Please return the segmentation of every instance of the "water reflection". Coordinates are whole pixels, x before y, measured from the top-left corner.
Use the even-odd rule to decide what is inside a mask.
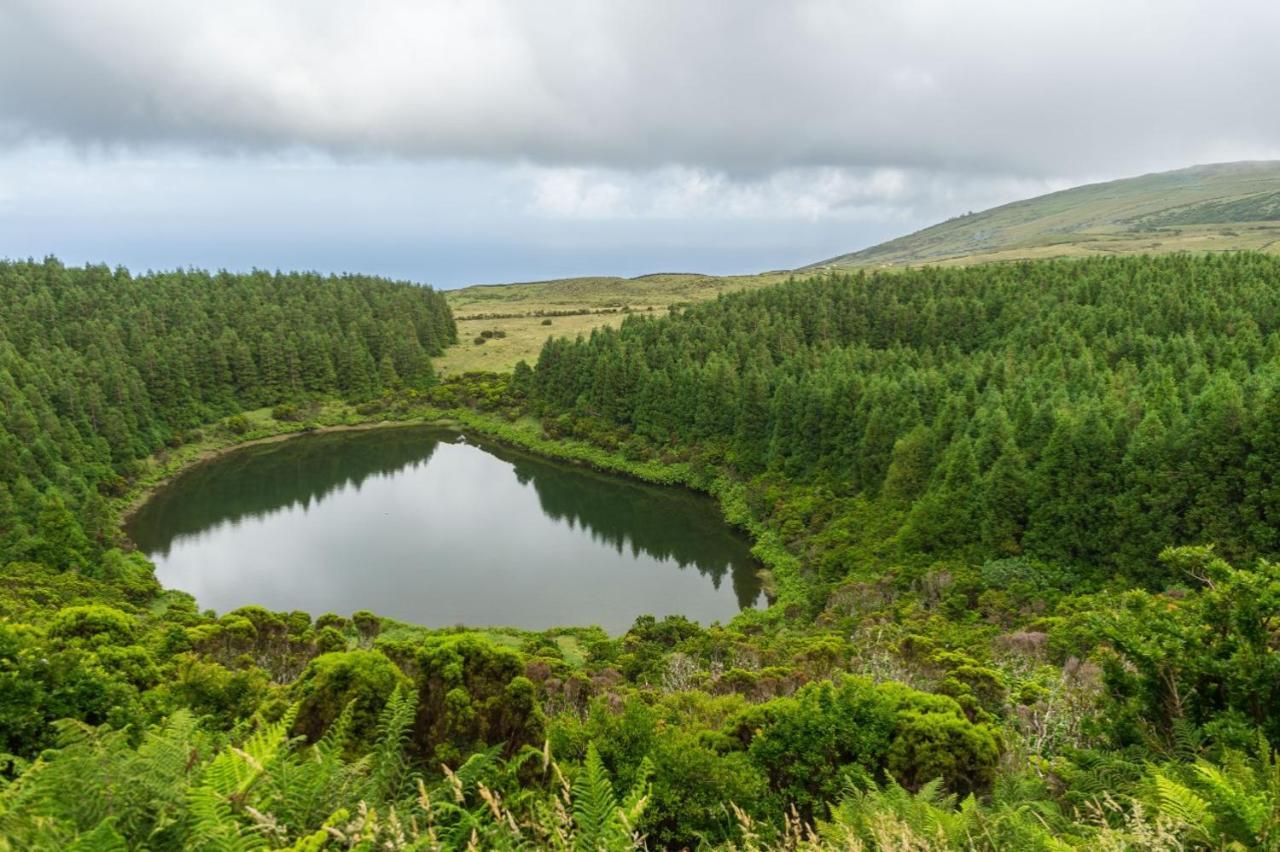
[[[457,443],[455,434],[423,426],[310,436],[241,450],[187,472],[149,501],[129,522],[130,537],[155,560],[162,583],[192,592],[202,605],[222,610],[253,602],[280,609],[349,612],[362,607],[423,624],[507,624],[532,628],[596,622],[615,632],[625,629],[637,615],[681,613],[702,621],[725,620],[740,608],[762,604],[756,567],[743,538],[726,528],[708,498],[680,490],[653,487],[493,447]]]
[[[717,590],[728,573],[740,608],[752,607],[760,593],[757,562],[744,551],[742,537],[724,525],[714,513],[708,518],[708,501],[704,496],[677,489],[657,488],[593,472],[547,465],[526,458],[515,460],[514,469],[517,480],[534,485],[543,512],[549,517],[586,530],[594,538],[615,548],[618,553],[644,554],[661,561],[674,561],[680,568],[693,567],[710,578]],[[582,487],[586,478],[596,480],[590,488]]]

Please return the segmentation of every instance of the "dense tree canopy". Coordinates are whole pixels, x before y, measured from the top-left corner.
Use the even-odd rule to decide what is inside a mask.
[[[189,431],[244,410],[323,394],[365,400],[390,389],[428,387],[434,380],[430,357],[457,339],[454,323],[441,295],[428,288],[362,276],[182,271],[135,276],[101,266],[69,268],[50,258],[42,262],[0,262],[0,559],[30,557],[57,566],[85,565],[89,549],[103,542],[87,540],[76,528],[79,519],[90,539],[101,539],[106,532],[103,499],[130,473],[132,463],[165,446],[183,442]]]
[[[528,381],[532,397],[550,414],[571,411],[659,447],[694,444],[713,448],[744,477],[774,471],[794,482],[821,483],[834,491],[911,504],[900,534],[915,550],[1034,556],[1123,571],[1142,581],[1167,543],[1213,541],[1229,557],[1250,559],[1280,547],[1280,456],[1276,449],[1280,408],[1280,260],[1260,254],[1048,262],[823,277],[721,298],[658,320],[637,316],[581,340],[548,340]]]

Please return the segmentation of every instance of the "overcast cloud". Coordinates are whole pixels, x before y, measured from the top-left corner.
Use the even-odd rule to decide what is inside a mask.
[[[1279,157],[1280,3],[895,0],[883,2],[436,2],[3,0],[0,4],[0,255],[43,255],[151,266],[182,264],[366,269],[445,284],[581,273],[633,273],[677,267],[724,273],[790,266],[863,246],[948,216],[1083,181],[1216,161]]]

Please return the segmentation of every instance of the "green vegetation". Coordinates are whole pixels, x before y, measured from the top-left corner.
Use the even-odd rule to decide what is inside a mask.
[[[125,493],[148,455],[204,438],[202,428],[227,416],[226,431],[242,436],[252,428],[243,411],[271,404],[278,419],[304,421],[309,411],[305,399],[318,395],[367,400],[389,389],[425,389],[435,381],[430,358],[456,339],[452,318],[441,296],[430,289],[360,277],[179,272],[138,277],[104,267],[69,269],[51,260],[0,264],[0,562],[33,559],[52,567],[94,570],[99,554],[119,542],[108,501]]]
[[[969,264],[1027,259],[1189,251],[1280,250],[1280,162],[1243,162],[1196,167],[1077,187],[975,213],[964,215],[873,247],[827,260],[807,268],[871,268],[926,264]]]
[[[456,317],[460,339],[468,343],[449,348],[435,365],[443,376],[476,371],[509,372],[519,360],[533,360],[547,337],[584,335],[595,328],[616,326],[627,315],[637,312],[666,314],[670,309],[716,298],[719,294],[773,285],[785,279],[787,273],[771,272],[758,275],[729,276],[671,273],[660,273],[628,279],[613,277],[594,277],[511,284],[473,286],[445,292],[445,296]]]
[[[727,298],[658,323],[638,318],[585,339],[548,341],[534,371],[521,375],[552,429],[631,449],[632,455],[677,455],[695,446],[704,462],[723,462],[741,477],[758,477],[757,495],[803,485],[816,512],[861,505],[892,521],[892,553],[1036,558],[1071,565],[1083,580],[1101,580],[1117,571],[1134,583],[1168,583],[1170,576],[1151,566],[1160,548],[1170,541],[1216,541],[1227,556],[1247,561],[1275,551],[1280,508],[1271,487],[1280,374],[1280,261],[1257,254],[1198,260],[1187,256],[953,269],[814,280]],[[813,588],[844,581],[849,559],[838,558]],[[806,512],[791,522],[798,530],[815,526]]]
[[[618,328],[546,343],[536,365],[433,381],[426,370],[356,387],[294,385],[211,394],[189,376],[163,404],[138,353],[84,327],[145,315],[87,312],[71,286],[1,301],[5,315],[4,427],[20,463],[6,471],[5,565],[0,585],[0,848],[213,848],[230,849],[516,848],[1065,849],[1273,848],[1280,834],[1277,608],[1280,604],[1280,459],[1274,427],[1280,407],[1280,259],[1244,254],[1044,262],[813,279],[727,296],[666,315],[634,312]],[[325,421],[442,419],[543,453],[713,493],[771,570],[778,603],[719,626],[643,616],[621,637],[586,627],[537,633],[416,628],[366,614],[200,613],[188,595],[159,589],[144,558],[120,550],[113,507],[166,466],[139,460],[162,449],[180,459],[213,439],[226,443]],[[404,323],[404,309],[356,320],[375,300],[329,314],[318,294],[299,306],[290,333],[335,315],[371,332]],[[165,285],[47,263],[0,282],[13,295],[39,270],[126,282],[134,305]],[[183,364],[178,343],[211,315],[192,307],[157,325],[153,345]],[[366,290],[423,304],[424,325],[448,336],[449,319],[429,292],[378,282]],[[199,304],[216,281],[189,272],[186,286],[162,299]],[[80,389],[97,383],[117,410],[81,415]],[[121,451],[101,429],[139,404]],[[330,287],[339,301],[345,280],[300,279],[282,290]]]
[[[1188,252],[1259,251],[1280,253],[1280,163],[1244,162],[1203,166],[1071,188],[952,219],[885,243],[810,265],[797,273],[930,265],[969,265],[1022,260]],[[527,283],[471,286],[445,293],[457,317],[460,339],[477,342],[484,329],[502,330],[508,337],[479,346],[451,346],[436,363],[444,376],[476,371],[508,372],[522,359],[532,362],[549,334],[571,337],[599,328],[617,327],[630,312],[666,312],[733,292],[757,289],[782,282],[790,273],[773,271],[756,275],[732,276],[662,273],[631,278],[589,277]]]

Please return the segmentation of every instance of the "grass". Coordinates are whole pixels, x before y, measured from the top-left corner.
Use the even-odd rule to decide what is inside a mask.
[[[534,364],[544,342],[551,336],[573,336],[590,333],[593,328],[618,325],[626,314],[587,314],[551,317],[551,325],[543,325],[543,317],[514,317],[498,319],[464,319],[457,321],[459,343],[449,348],[434,362],[440,375],[454,375],[472,371],[509,372],[520,359]],[[473,340],[485,331],[500,331],[506,336],[487,340],[483,345],[476,345]]]
[[[499,285],[478,285],[445,293],[457,321],[459,341],[435,361],[441,375],[453,375],[475,370],[507,372],[521,359],[533,363],[547,337],[589,334],[592,329],[619,324],[628,313],[662,314],[673,308],[715,298],[723,293],[762,287],[786,280],[788,272],[771,272],[758,275],[732,276],[711,276],[687,273],[663,273],[632,278],[594,277]],[[478,345],[473,341],[484,332],[500,332],[503,336],[490,338]]]
[[[1280,161],[1203,166],[1078,187],[959,217],[882,244],[815,264],[807,269],[904,266],[910,264],[966,265],[990,262],[1115,254],[1252,250],[1280,252],[1280,215],[1276,201],[1280,188]]]

